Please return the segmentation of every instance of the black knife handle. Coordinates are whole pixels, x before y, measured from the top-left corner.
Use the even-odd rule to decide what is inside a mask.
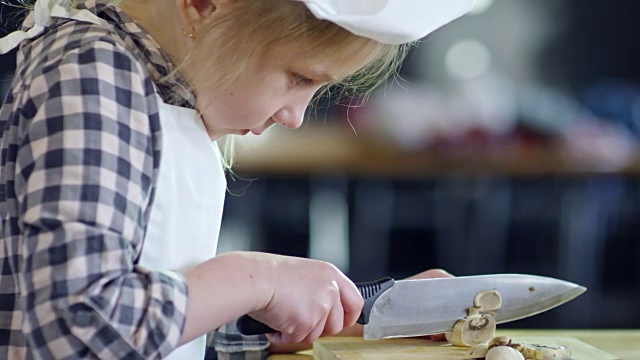
[[[366,325],[369,321],[369,316],[373,305],[380,295],[395,284],[393,278],[386,277],[374,281],[355,284],[362,296],[365,302],[364,303],[363,309],[357,321],[358,324]]]
[[[258,335],[272,333],[278,332],[267,325],[247,315],[244,315],[238,319],[237,323],[237,327],[241,334],[249,336],[252,335]]]
[[[370,282],[356,283],[356,286],[364,300],[364,306],[357,323],[364,325],[368,323],[371,310],[373,305],[379,296],[385,291],[394,285],[394,279],[387,277]],[[265,324],[246,315],[244,315],[238,319],[237,324],[238,330],[244,335],[257,335],[278,332]]]

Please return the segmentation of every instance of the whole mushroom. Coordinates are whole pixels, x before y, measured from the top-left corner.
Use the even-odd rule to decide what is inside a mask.
[[[508,346],[497,346],[490,349],[489,350],[486,355],[485,360],[525,360],[524,356],[516,350]]]

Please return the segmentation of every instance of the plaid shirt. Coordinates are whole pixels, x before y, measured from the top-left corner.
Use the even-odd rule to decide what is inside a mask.
[[[38,37],[23,44],[18,54],[16,75],[0,110],[1,169],[0,176],[0,212],[2,216],[2,241],[0,245],[0,359],[19,359],[103,358],[108,359],[155,359],[164,357],[176,347],[184,326],[187,295],[186,281],[179,273],[171,271],[150,271],[137,264],[143,245],[159,169],[162,141],[156,94],[173,105],[194,108],[194,97],[165,54],[151,38],[116,6],[101,2],[90,1],[82,5],[108,22],[112,29],[72,20],[60,19]],[[207,359],[261,359],[266,357],[267,337],[242,337],[232,322],[209,335]]]

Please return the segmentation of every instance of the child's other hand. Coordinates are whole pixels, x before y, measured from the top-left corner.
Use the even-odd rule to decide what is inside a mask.
[[[310,343],[320,337],[336,334],[346,327],[353,326],[360,314],[364,301],[354,284],[339,270],[334,266],[325,262],[300,258],[271,255],[266,255],[271,257],[268,267],[271,290],[271,295],[267,303],[257,311],[250,314],[254,318],[268,325],[280,333],[269,335],[272,342],[278,344],[287,344],[305,342]]]
[[[431,269],[412,276],[406,279],[419,279],[440,278],[449,278],[454,276],[442,269]],[[435,341],[446,341],[444,334],[437,334],[435,335],[430,335],[425,337],[429,339]]]
[[[430,269],[417,274],[407,278],[406,279],[421,279],[442,278],[447,278],[454,277],[453,275],[442,269]]]

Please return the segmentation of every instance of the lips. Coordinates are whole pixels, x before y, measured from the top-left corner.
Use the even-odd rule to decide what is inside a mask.
[[[256,135],[261,135],[262,133],[262,131],[258,130],[242,129],[244,130],[237,130],[237,132],[236,133],[241,136],[247,135],[251,133],[251,134]]]

